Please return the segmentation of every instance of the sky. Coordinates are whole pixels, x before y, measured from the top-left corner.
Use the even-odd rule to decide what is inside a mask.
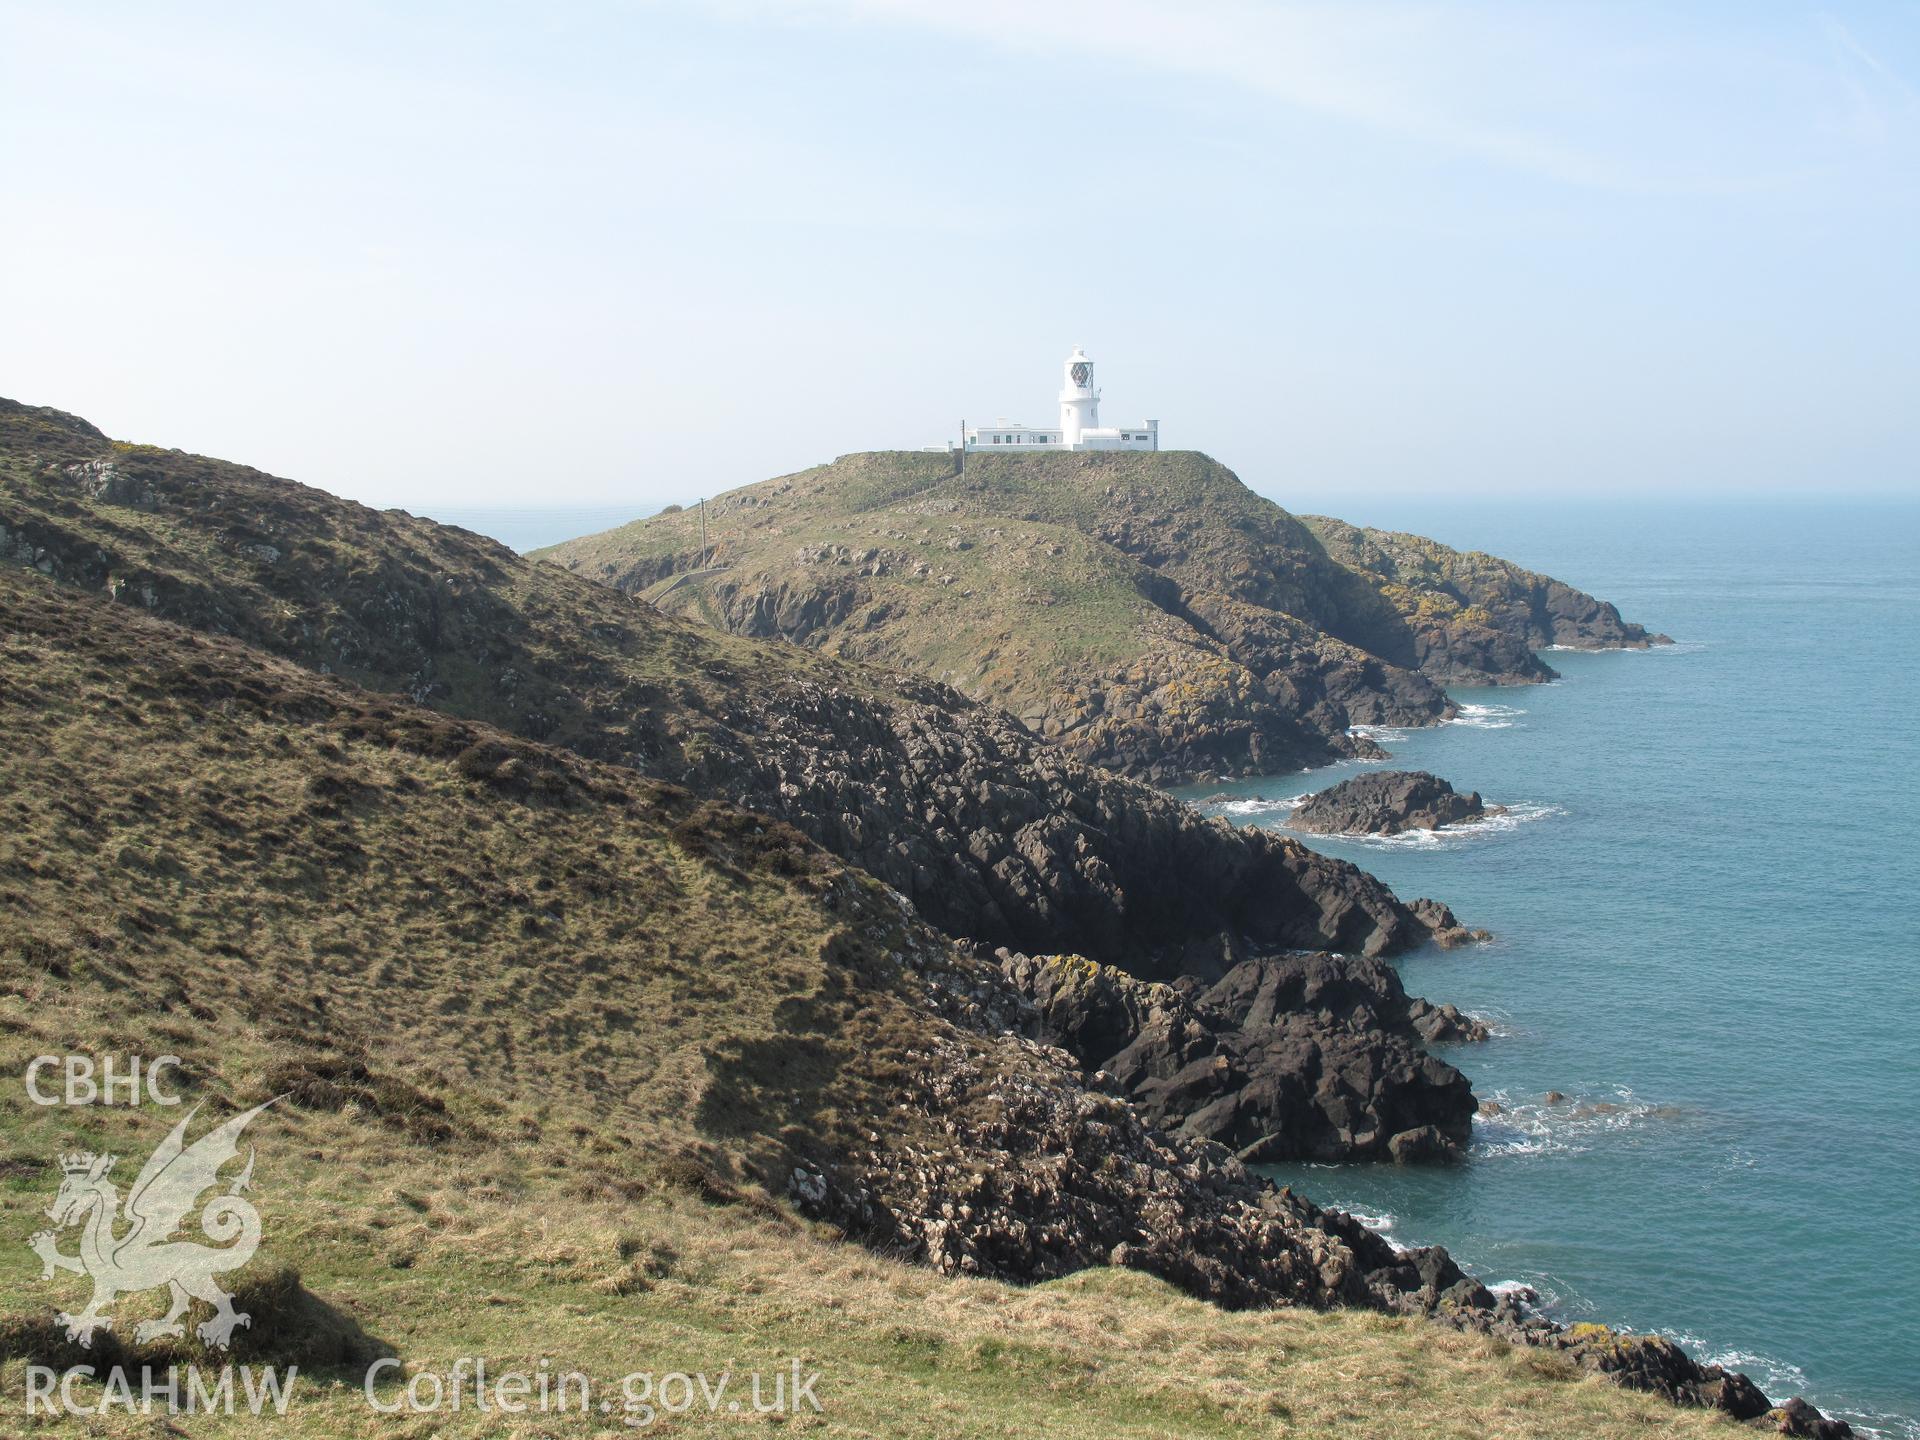
[[[0,3],[0,395],[81,413],[112,435],[241,460],[382,507],[659,507],[861,450],[943,444],[965,419],[1050,423],[1064,355],[1079,343],[1096,359],[1105,424],[1159,418],[1164,447],[1204,449],[1277,498],[1920,491],[1920,3],[1366,3],[804,0],[518,5]]]

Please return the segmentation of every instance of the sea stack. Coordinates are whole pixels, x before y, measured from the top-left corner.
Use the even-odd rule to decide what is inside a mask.
[[[1503,813],[1502,806],[1486,806],[1477,792],[1461,795],[1447,781],[1427,772],[1386,771],[1361,774],[1309,797],[1287,822],[1296,829],[1328,835],[1392,835],[1411,830],[1434,830]]]

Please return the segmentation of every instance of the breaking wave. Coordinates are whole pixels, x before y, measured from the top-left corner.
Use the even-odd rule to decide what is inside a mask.
[[[1250,816],[1290,812],[1295,809],[1306,799],[1303,793],[1287,797],[1268,797],[1219,795],[1206,797],[1198,803],[1210,813],[1227,816]]]
[[[1370,740],[1385,746],[1404,742],[1415,733],[1413,728],[1377,725],[1356,725],[1348,727],[1348,734]],[[1361,764],[1374,764],[1385,763],[1386,757],[1372,757],[1354,762]]]
[[[1512,706],[1492,704],[1467,704],[1461,706],[1458,712],[1447,724],[1472,728],[1493,729],[1513,728],[1518,718],[1528,713],[1525,709]]]
[[[1595,1142],[1606,1135],[1628,1131],[1652,1121],[1681,1119],[1688,1113],[1682,1107],[1642,1100],[1628,1087],[1617,1085],[1603,1095],[1569,1095],[1551,1102],[1543,1097],[1521,1100],[1500,1089],[1486,1097],[1500,1107],[1498,1114],[1475,1116],[1469,1152],[1476,1159],[1487,1159],[1582,1154],[1591,1150]]]
[[[1445,827],[1439,830],[1408,830],[1389,836],[1345,836],[1333,837],[1376,849],[1425,849],[1454,847],[1466,842],[1511,831],[1527,823],[1568,813],[1560,806],[1530,802],[1515,802],[1502,807],[1503,813]]]

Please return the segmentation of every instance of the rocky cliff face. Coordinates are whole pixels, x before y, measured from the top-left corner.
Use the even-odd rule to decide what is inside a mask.
[[[1455,679],[1530,681],[1552,676],[1533,654],[1520,600],[1483,611],[1420,591],[1426,607],[1402,602],[1419,582],[1351,564],[1312,527],[1250,491],[1225,468],[1197,453],[972,455],[959,475],[948,457],[889,452],[855,456],[726,495],[706,505],[710,552],[700,551],[698,518],[679,512],[542,551],[547,559],[726,629],[922,671],[1012,712],[1039,735],[1078,758],[1167,784],[1209,773],[1274,771],[1374,751],[1350,726],[1430,724],[1453,713],[1440,684]],[[1567,587],[1507,566],[1515,592],[1532,585],[1560,634],[1602,642],[1618,614]]]
[[[1467,1082],[1452,1066],[1419,1051],[1421,1036],[1414,1020],[1438,1013],[1406,996],[1391,968],[1377,961],[1320,954],[1249,959],[1208,985],[1188,978],[1174,985],[1150,984],[1078,957],[1013,955],[1001,951],[1003,972],[1040,1013],[1043,1038],[1073,1054],[1088,1070],[1109,1075],[1148,1122],[1178,1134],[1220,1143],[1248,1164],[1347,1157],[1407,1160],[1456,1158],[1467,1141],[1475,1105]],[[1484,1038],[1484,1028],[1461,1020],[1450,1038]]]
[[[1318,834],[1391,835],[1414,829],[1434,830],[1502,813],[1502,806],[1487,807],[1477,792],[1461,795],[1447,781],[1426,772],[1374,771],[1357,775],[1308,797],[1287,821],[1294,828]]]
[[[1328,517],[1310,516],[1304,520],[1331,557],[1363,579],[1390,605],[1396,618],[1380,635],[1382,650],[1445,684],[1477,685],[1527,683],[1554,678],[1554,672],[1533,652],[1553,646],[1581,649],[1642,648],[1672,642],[1622,618],[1614,606],[1556,580],[1479,552],[1461,552],[1420,536],[1355,527]]]

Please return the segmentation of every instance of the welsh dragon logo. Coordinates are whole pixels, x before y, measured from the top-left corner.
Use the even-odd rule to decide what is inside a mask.
[[[215,1313],[196,1332],[207,1345],[228,1349],[235,1327],[251,1325],[251,1315],[233,1310],[232,1297],[216,1283],[215,1276],[241,1267],[254,1255],[261,1237],[260,1215],[242,1193],[250,1188],[254,1157],[250,1147],[246,1165],[224,1194],[212,1197],[200,1212],[200,1227],[215,1246],[172,1238],[206,1190],[217,1184],[219,1169],[237,1156],[239,1136],[270,1101],[235,1116],[187,1146],[184,1133],[200,1107],[196,1105],[158,1146],[137,1175],[126,1198],[124,1218],[131,1226],[121,1232],[121,1195],[108,1178],[118,1156],[87,1153],[64,1154],[58,1159],[65,1178],[53,1203],[44,1213],[54,1226],[32,1235],[29,1245],[43,1262],[42,1279],[52,1279],[57,1268],[90,1276],[95,1287],[91,1300],[78,1316],[62,1311],[56,1317],[71,1340],[90,1348],[95,1331],[113,1327],[107,1310],[119,1296],[169,1286],[172,1304],[164,1318],[142,1322],[135,1329],[136,1342],[184,1335],[181,1319],[196,1298],[214,1306]],[[58,1230],[82,1226],[77,1256],[57,1250]]]

